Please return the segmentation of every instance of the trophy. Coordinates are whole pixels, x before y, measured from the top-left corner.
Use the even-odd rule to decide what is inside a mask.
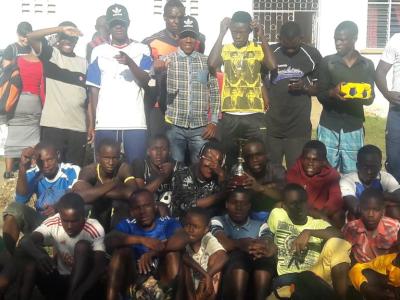
[[[246,140],[246,139],[239,138],[238,141],[239,149],[239,153],[237,159],[237,164],[236,164],[232,167],[231,172],[232,176],[231,181],[235,186],[243,186],[246,178],[247,177],[245,173],[243,163],[244,163],[243,152],[243,145]]]

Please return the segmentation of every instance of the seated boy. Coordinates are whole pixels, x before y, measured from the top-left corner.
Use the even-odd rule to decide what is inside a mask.
[[[200,161],[197,164],[178,170],[175,174],[172,181],[173,186],[171,206],[172,212],[172,216],[177,217],[183,217],[184,213],[191,207],[201,207],[206,208],[211,216],[215,215],[219,211],[221,207],[220,203],[223,195],[221,188],[225,180],[224,164],[225,160],[225,156],[218,142],[213,140],[204,144],[199,154]]]
[[[28,148],[24,149],[21,155],[16,190],[16,201],[9,204],[3,213],[4,222],[3,229],[3,237],[8,251],[13,252],[21,231],[24,233],[30,233],[48,217],[55,213],[54,206],[58,201],[72,186],[76,181],[79,174],[80,168],[75,165],[60,163],[59,158],[59,153],[52,144],[44,143],[40,143],[34,148]],[[35,210],[25,204],[29,201],[33,194],[36,194]],[[36,161],[36,166],[31,168],[33,159]]]
[[[257,258],[251,253],[265,243],[266,234],[270,234],[267,224],[250,218],[251,200],[250,192],[243,188],[238,188],[229,193],[225,206],[227,211],[226,215],[212,218],[211,223],[211,231],[221,244],[225,248],[229,255],[229,260],[225,269],[223,277],[222,291],[224,299],[261,299],[265,300],[269,289],[271,280],[275,273],[276,267],[275,257],[265,257]]]
[[[161,218],[156,216],[157,209],[153,194],[146,189],[139,189],[134,192],[129,200],[131,219],[122,220],[116,227],[106,238],[106,245],[108,249],[114,250],[108,271],[107,300],[120,299],[120,294],[124,295],[128,287],[132,284],[140,285],[145,277],[151,275],[156,276],[160,276],[160,282],[166,286],[171,285],[178,273],[180,260],[179,255],[175,252],[168,252],[166,245],[168,240],[181,226],[177,220],[166,217]]]
[[[400,293],[400,253],[392,253],[385,255],[379,256],[366,263],[358,263],[353,266],[349,273],[349,277],[353,285],[362,295],[367,300],[380,300],[399,299]]]
[[[335,169],[330,166],[326,156],[327,151],[325,146],[321,141],[313,140],[306,143],[303,149],[301,157],[297,159],[296,164],[287,172],[286,181],[289,183],[295,183],[301,185],[306,190],[307,194],[309,214],[314,217],[326,219],[339,228],[343,227],[344,219],[344,215],[342,211],[343,203],[339,183],[340,175]]]
[[[147,156],[144,160],[136,160],[132,163],[133,173],[136,183],[139,188],[145,188],[154,194],[156,198],[156,200],[167,205],[170,204],[172,189],[172,178],[177,170],[183,167],[182,163],[176,161],[170,158],[170,145],[166,136],[162,135],[156,135],[149,138]],[[166,215],[165,209],[163,215]]]
[[[400,221],[384,216],[385,207],[383,194],[379,191],[370,187],[362,193],[360,199],[360,208],[361,214],[360,219],[354,220],[346,224],[343,229],[344,238],[352,244],[352,250],[351,255],[354,262],[367,262],[380,255],[391,253],[393,251],[393,247],[397,244],[400,225]]]
[[[111,216],[114,206],[114,224],[118,223],[120,219],[129,215],[128,205],[122,201],[128,199],[137,186],[130,166],[126,163],[121,161],[121,153],[120,144],[113,140],[109,139],[103,139],[98,144],[96,151],[96,157],[97,163],[93,163],[84,167],[80,173],[78,180],[74,185],[72,190],[81,195],[90,211],[90,216],[98,220],[107,232],[111,229]]]
[[[22,290],[22,299],[30,299],[33,286],[35,282],[46,299],[64,299],[75,300],[98,299],[100,290],[97,285],[98,281],[105,271],[105,258],[104,231],[101,225],[95,219],[85,219],[84,201],[78,194],[68,193],[59,200],[57,207],[59,213],[45,220],[30,236],[23,238],[20,245],[23,254],[35,260],[25,271],[33,274],[24,277],[32,280],[25,281]],[[57,255],[57,263],[51,258],[43,247],[45,245],[55,247]]]
[[[269,217],[268,222],[269,229],[272,233],[272,238],[278,250],[277,255],[278,259],[277,268],[277,272],[279,276],[287,274],[311,271],[333,287],[337,295],[337,299],[344,299],[347,291],[347,276],[342,276],[348,272],[350,261],[349,255],[351,246],[347,241],[341,239],[341,235],[340,231],[322,219],[315,219],[308,215],[307,206],[307,193],[300,185],[292,183],[285,186],[283,193],[283,208],[277,208],[273,209]]]
[[[365,189],[370,187],[378,190],[382,192],[387,192],[391,193],[400,189],[400,185],[392,175],[384,171],[381,171],[382,166],[381,162],[382,158],[382,154],[380,149],[373,145],[366,145],[359,150],[357,156],[357,171],[343,176],[340,181],[340,187],[345,207],[349,213],[348,219],[351,220],[355,217],[359,217],[359,199],[362,193]]]
[[[186,248],[186,253],[184,256],[185,267],[184,265],[185,275],[186,299],[199,299],[202,295],[204,299],[215,299],[220,285],[221,278],[220,273],[228,259],[225,250],[215,237],[209,231],[210,217],[205,209],[198,207],[188,209],[183,222],[185,231],[188,237],[189,242]]]
[[[263,141],[257,138],[251,138],[246,141],[243,147],[243,156],[245,163],[246,178],[243,185],[254,192],[252,198],[252,208],[256,211],[271,211],[274,206],[275,206],[276,202],[281,200],[281,192],[284,185],[286,170],[280,165],[271,163],[270,161]],[[237,188],[230,181],[229,185],[231,189]]]

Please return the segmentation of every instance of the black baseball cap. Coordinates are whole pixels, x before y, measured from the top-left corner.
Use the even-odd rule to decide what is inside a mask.
[[[194,35],[196,38],[199,34],[199,28],[197,20],[194,17],[190,16],[184,16],[180,23],[180,27],[179,36],[181,37],[189,35]]]
[[[126,24],[127,25],[129,25],[130,21],[128,12],[125,6],[118,4],[114,4],[109,7],[108,8],[106,14],[106,19],[109,25],[110,23],[117,21],[122,22]]]

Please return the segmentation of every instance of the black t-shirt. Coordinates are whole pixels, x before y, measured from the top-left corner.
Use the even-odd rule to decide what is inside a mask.
[[[267,113],[267,134],[275,137],[286,138],[309,137],[311,132],[311,123],[310,119],[311,109],[311,98],[306,94],[293,94],[288,92],[288,88],[289,80],[300,78],[307,84],[317,80],[319,64],[322,58],[318,50],[313,47],[306,45],[301,45],[299,52],[290,57],[285,54],[280,43],[270,46],[277,61],[278,68],[270,73],[270,82],[268,89],[270,104],[270,109]]]
[[[148,184],[154,181],[159,175],[151,168],[151,162],[147,159],[144,160],[138,159],[133,161],[132,165],[133,173],[133,177],[143,179],[145,184]],[[172,178],[178,169],[183,168],[183,164],[179,162],[173,160],[171,161],[174,165],[173,173],[169,181],[161,184],[158,189],[155,193],[156,201],[160,201],[162,196],[166,193],[172,191]]]
[[[3,57],[4,60],[12,60],[16,58],[16,56],[26,55],[31,53],[32,51],[32,49],[30,45],[24,47],[18,44],[18,43],[15,43],[11,44],[4,50]]]
[[[320,125],[340,133],[341,128],[345,132],[355,131],[362,128],[364,119],[364,114],[363,105],[368,105],[372,103],[374,98],[374,78],[375,70],[373,62],[359,54],[356,62],[350,68],[345,64],[341,56],[335,54],[323,58],[320,68],[319,77],[319,86],[318,99],[324,107],[320,119]],[[344,101],[329,97],[329,91],[341,82],[369,83],[372,88],[372,97],[366,100],[360,99],[348,100]]]

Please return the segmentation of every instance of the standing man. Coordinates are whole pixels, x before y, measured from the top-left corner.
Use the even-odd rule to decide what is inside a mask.
[[[53,143],[60,152],[61,156],[61,161],[72,163],[82,166],[84,157],[86,141],[92,138],[85,132],[92,132],[92,126],[88,112],[86,100],[87,96],[85,83],[87,66],[85,58],[76,56],[74,52],[74,48],[81,34],[74,23],[67,21],[62,23],[57,27],[37,30],[27,34],[28,41],[43,64],[44,73],[46,77],[46,100],[42,112],[40,124],[42,126],[41,139],[44,141]],[[57,41],[56,46],[51,47],[43,37],[57,33]]]
[[[165,28],[149,37],[144,39],[143,43],[151,47],[151,54],[154,61],[154,67],[156,84],[155,93],[149,95],[150,101],[146,102],[146,114],[149,130],[151,135],[164,134],[165,132],[164,114],[166,109],[166,66],[163,60],[165,56],[177,51],[179,44],[179,25],[185,14],[185,7],[180,0],[170,0],[165,3],[163,16],[165,23]],[[196,42],[195,50],[200,53],[204,53],[205,47],[205,36],[199,32]]]
[[[399,57],[400,49],[399,45],[400,38],[400,34],[395,34],[389,41],[386,46],[382,56],[377,67],[375,79],[378,88],[386,99],[390,102],[390,106],[387,119],[386,136],[386,143],[387,169],[399,182],[400,180],[400,113],[400,55]],[[388,72],[393,65],[393,83],[392,90],[388,89],[386,78]]]
[[[319,86],[318,99],[323,106],[323,108],[318,129],[318,139],[326,145],[327,149],[327,158],[330,164],[340,172],[345,174],[356,171],[357,152],[364,145],[364,134],[363,123],[365,119],[364,114],[363,106],[372,104],[374,97],[374,66],[372,61],[364,57],[355,49],[358,33],[357,25],[353,22],[349,21],[344,21],[337,26],[334,36],[337,53],[323,58],[320,69],[318,82]],[[350,86],[349,92],[346,92],[346,86]]]
[[[271,162],[277,164],[282,164],[283,155],[285,157],[286,165],[288,169],[292,167],[297,159],[301,154],[303,145],[310,140],[312,127],[310,119],[311,109],[311,96],[315,96],[317,92],[317,75],[319,64],[322,58],[319,52],[316,48],[303,44],[300,26],[294,22],[287,22],[281,28],[279,38],[280,42],[271,46],[277,62],[277,69],[270,72],[270,79],[271,83],[268,89],[268,93],[270,101],[270,108],[267,114],[267,141]]]
[[[226,18],[221,22],[220,33],[218,38],[210,54],[208,61],[208,65],[211,73],[215,75],[223,63],[225,72],[221,98],[223,117],[220,123],[220,129],[224,136],[224,147],[228,157],[228,165],[231,165],[234,158],[235,148],[235,139],[242,138],[257,137],[264,140],[266,128],[265,122],[263,94],[262,90],[263,88],[260,74],[260,70],[262,65],[271,70],[276,69],[276,64],[262,28],[257,22],[253,21],[249,13],[242,11],[238,11],[233,14],[232,18]],[[223,39],[229,28],[233,39],[233,44],[222,45]],[[261,46],[257,43],[249,41],[249,35],[253,30],[257,38],[261,39]]]
[[[128,13],[126,8],[119,4],[113,4],[107,10],[106,16],[111,34],[111,44],[102,44],[93,50],[87,76],[86,84],[90,86],[89,102],[92,106],[95,117],[95,126],[96,134],[95,143],[97,148],[100,141],[105,138],[113,139],[123,144],[125,155],[129,163],[138,158],[143,158],[145,154],[147,130],[144,108],[144,90],[148,88],[149,77],[148,72],[153,65],[148,46],[132,41],[128,36],[127,32],[130,22]]]
[[[167,134],[171,147],[172,158],[177,161],[184,162],[185,158],[185,151],[188,147],[192,164],[198,162],[198,153],[207,140],[215,137],[217,128],[219,105],[219,96],[218,83],[215,77],[209,74],[207,63],[207,56],[195,51],[195,44],[199,34],[197,19],[186,15],[180,25],[179,42],[179,47],[178,51],[167,56],[168,65],[167,74],[167,108],[165,116],[165,120],[168,125]],[[211,119],[209,121],[209,111],[211,115]]]

